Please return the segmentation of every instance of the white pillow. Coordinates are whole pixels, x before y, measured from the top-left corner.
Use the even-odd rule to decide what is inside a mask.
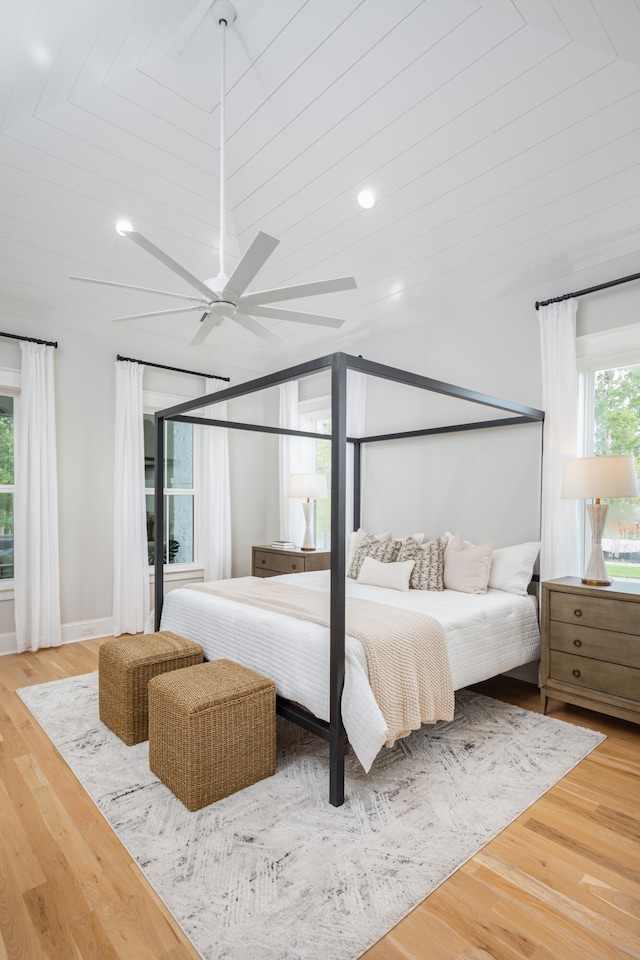
[[[360,528],[356,531],[350,533],[348,540],[348,549],[346,567],[349,571],[356,550],[362,543],[367,533],[364,529]],[[391,530],[378,534],[371,534],[382,542],[388,542],[391,538]]]
[[[444,537],[446,541],[445,548],[445,556],[450,544],[454,537],[459,535],[455,535],[448,531],[444,532]],[[475,544],[467,540],[463,540],[464,546],[468,548],[475,546]]]
[[[423,533],[415,533],[411,534],[406,537],[398,538],[402,544],[410,540],[414,540],[419,545],[423,543],[425,535],[424,531]]]
[[[491,588],[526,596],[528,592],[527,588],[531,579],[533,568],[539,552],[540,542],[528,542],[494,550],[492,555],[489,582],[488,586]]]
[[[476,546],[467,547],[461,536],[457,535],[450,540],[445,554],[444,567],[444,584],[445,588],[467,593],[478,594],[486,593],[489,579],[493,546],[491,542]]]
[[[356,582],[398,590],[408,591],[412,571],[415,564],[415,560],[410,560],[398,562],[381,562],[371,557],[365,557]]]

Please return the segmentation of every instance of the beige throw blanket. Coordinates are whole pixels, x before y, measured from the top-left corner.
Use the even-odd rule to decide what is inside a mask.
[[[370,685],[387,726],[387,747],[425,723],[453,719],[454,695],[443,626],[428,615],[369,601],[346,598],[346,634],[361,641],[366,655]],[[329,627],[329,594],[288,585],[265,578],[244,577],[228,580],[191,584],[186,587]]]

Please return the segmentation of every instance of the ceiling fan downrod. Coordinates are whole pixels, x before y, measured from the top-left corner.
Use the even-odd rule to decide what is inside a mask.
[[[215,0],[211,8],[221,30],[220,83],[220,133],[219,156],[220,192],[220,213],[219,260],[219,279],[227,279],[224,264],[224,241],[226,225],[225,170],[225,108],[226,66],[225,45],[227,28],[236,21],[236,11],[232,4],[226,0]]]

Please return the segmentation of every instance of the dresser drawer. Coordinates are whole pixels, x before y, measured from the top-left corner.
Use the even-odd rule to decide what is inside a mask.
[[[290,573],[303,572],[305,568],[305,564],[304,559],[294,555],[288,556],[285,553],[279,554],[256,550],[254,556],[254,564],[257,576],[261,576],[261,571],[268,571],[273,575]]]
[[[640,637],[585,626],[579,622],[575,624],[554,621],[551,625],[549,643],[551,649],[598,660],[629,665],[640,669]]]
[[[616,632],[640,635],[640,609],[637,603],[623,600],[595,597],[552,591],[549,598],[549,612],[551,621],[562,621]]]
[[[630,667],[551,650],[550,655],[550,679],[634,701],[640,701],[640,670]]]

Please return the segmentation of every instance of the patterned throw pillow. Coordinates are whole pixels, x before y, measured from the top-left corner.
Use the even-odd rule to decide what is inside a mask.
[[[439,538],[424,544],[419,544],[415,541],[410,539],[403,541],[397,557],[398,561],[412,559],[416,561],[410,579],[410,588],[423,590],[438,591],[444,590],[444,552],[446,544],[446,538]]]
[[[367,534],[360,545],[355,551],[347,576],[353,579],[357,579],[363,562],[366,557],[370,557],[381,562],[394,562],[397,558],[400,547],[400,541],[389,540],[382,542],[372,535]]]

